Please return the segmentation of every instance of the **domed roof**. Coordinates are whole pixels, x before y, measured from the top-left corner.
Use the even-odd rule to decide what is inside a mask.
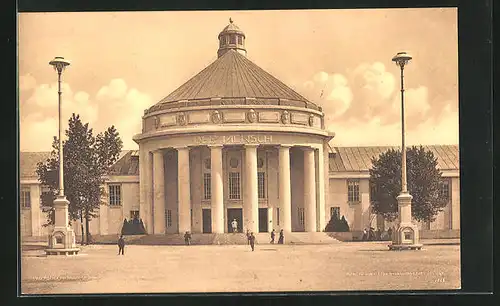
[[[219,34],[219,39],[220,37],[220,36],[226,33],[236,33],[241,34],[244,38],[245,36],[245,35],[243,31],[241,31],[239,27],[235,25],[232,19],[230,17],[229,22],[230,22]]]
[[[316,105],[305,98],[248,59],[243,55],[234,50],[230,50],[215,61],[148,110],[147,113],[163,109],[182,107],[207,105],[252,104],[283,105],[319,109]]]

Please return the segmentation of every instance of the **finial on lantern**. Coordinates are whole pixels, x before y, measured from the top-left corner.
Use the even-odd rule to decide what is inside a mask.
[[[233,23],[233,22],[232,18],[229,18],[229,22],[232,23]]]

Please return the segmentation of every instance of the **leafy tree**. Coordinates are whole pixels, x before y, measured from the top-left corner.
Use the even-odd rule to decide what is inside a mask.
[[[106,195],[103,185],[109,167],[115,163],[119,156],[122,146],[122,142],[114,126],[109,127],[104,133],[99,133],[95,138],[88,123],[82,124],[79,115],[73,114],[69,121],[69,126],[66,132],[67,140],[63,142],[64,184],[64,194],[70,202],[68,209],[70,221],[80,220],[82,228],[82,243],[90,239],[89,224],[90,220],[97,216],[102,197]],[[49,187],[49,192],[42,197],[42,204],[48,217],[47,224],[53,224],[54,218],[53,201],[57,195],[58,190],[59,160],[59,146],[58,139],[54,136],[53,149],[48,160],[37,165],[37,173],[41,183]],[[87,238],[84,239],[84,232]]]
[[[412,203],[412,218],[418,221],[423,221],[430,222],[434,221],[437,214],[446,206],[447,200],[440,194],[439,189],[441,177],[441,173],[437,166],[437,159],[431,151],[426,151],[422,146],[418,147],[414,147],[407,149],[407,181],[409,193],[413,196]],[[386,220],[391,221],[395,220],[398,214],[398,208],[397,197],[401,191],[401,152],[391,149],[381,154],[378,158],[372,158],[373,167],[370,170],[370,182],[372,190],[372,208],[374,212],[383,216]]]
[[[334,213],[331,217],[330,221],[328,223],[325,228],[325,232],[349,232],[349,227],[347,222],[344,216],[343,215],[341,219],[335,214]]]

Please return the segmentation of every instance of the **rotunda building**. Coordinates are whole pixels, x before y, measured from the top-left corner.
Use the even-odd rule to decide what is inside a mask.
[[[245,34],[231,21],[218,35],[219,47],[216,60],[166,97],[145,111],[142,120],[142,132],[133,138],[139,146],[140,214],[148,234],[181,233],[188,231],[195,233],[224,233],[233,231],[231,224],[235,219],[238,231],[267,232],[273,230],[317,232],[323,230],[330,216],[326,214],[325,199],[329,192],[328,174],[329,142],[335,135],[325,130],[323,110],[293,90],[249,60],[245,46]]]

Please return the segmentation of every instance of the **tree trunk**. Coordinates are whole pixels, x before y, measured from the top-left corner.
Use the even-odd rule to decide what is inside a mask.
[[[89,217],[87,212],[85,217],[86,229],[86,240],[88,246],[90,244],[90,240],[89,223]]]
[[[81,229],[81,245],[85,245],[84,232],[83,218],[83,214],[81,211],[80,215]]]

